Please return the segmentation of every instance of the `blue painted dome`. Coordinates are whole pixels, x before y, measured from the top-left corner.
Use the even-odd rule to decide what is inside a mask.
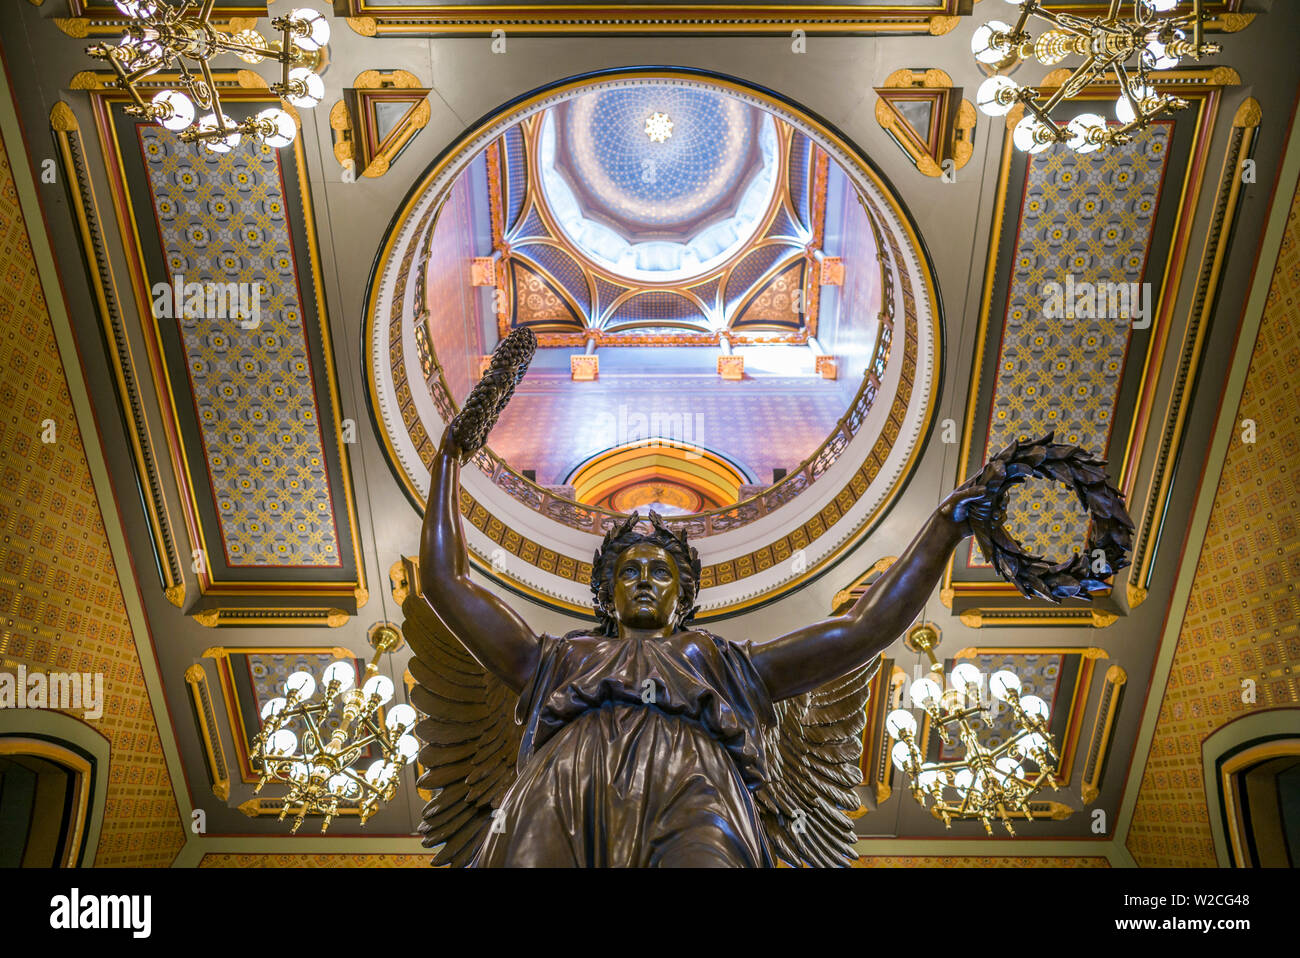
[[[723,93],[659,82],[652,82],[577,96],[547,111],[540,133],[538,178],[543,198],[567,238],[595,263],[618,275],[645,280],[678,280],[708,271],[726,260],[756,234],[768,209],[778,180],[777,138],[772,118],[739,99]],[[646,121],[667,117],[667,136],[651,137]]]

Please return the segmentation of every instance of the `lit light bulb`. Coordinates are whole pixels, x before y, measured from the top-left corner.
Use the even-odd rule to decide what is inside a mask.
[[[1013,131],[1013,142],[1017,149],[1032,154],[1037,154],[1047,149],[1054,141],[1054,137],[1050,135],[1050,130],[1036,117],[1031,115],[1023,118],[1019,121]]]
[[[917,778],[917,782],[920,788],[928,791],[932,789],[934,785],[941,783],[941,776],[939,771],[932,769],[928,769],[920,772]]]
[[[327,783],[327,788],[330,793],[336,797],[343,798],[349,790],[352,783],[348,776],[341,772],[330,777]]]
[[[1001,701],[1005,701],[1010,697],[1009,692],[1019,692],[1021,688],[1021,681],[1015,673],[1008,670],[1001,670],[993,674],[990,680],[990,690],[993,697]]]
[[[891,752],[892,763],[900,770],[905,770],[911,760],[911,752],[907,742],[898,742],[894,746]]]
[[[1155,105],[1156,91],[1150,86],[1137,85],[1132,88],[1133,97],[1144,113],[1148,111]],[[1128,97],[1122,92],[1116,101],[1115,114],[1121,123],[1127,124],[1133,122],[1136,116]]]
[[[260,713],[263,720],[266,720],[283,711],[287,704],[286,698],[280,697],[274,697],[266,702],[263,706]]]
[[[373,786],[381,788],[389,782],[397,770],[397,766],[381,759],[374,762],[370,765],[365,774],[365,780]]]
[[[115,0],[115,6],[123,13],[128,16],[142,19],[153,15],[157,10],[157,0]]]
[[[330,28],[329,23],[323,15],[317,11],[307,8],[300,8],[292,11],[289,15],[290,19],[300,24],[306,24],[306,34],[300,34],[295,30],[293,40],[303,51],[311,52],[321,48],[327,44],[330,36]]]
[[[925,708],[938,699],[942,691],[937,682],[932,679],[927,677],[916,680],[910,687],[910,695],[915,706],[919,708]]]
[[[1041,698],[1037,696],[1032,695],[1024,697],[1020,700],[1020,704],[1025,712],[1032,717],[1038,718],[1045,721],[1049,718],[1050,710],[1048,704]]]
[[[894,709],[887,717],[886,725],[890,734],[896,739],[902,740],[907,736],[915,736],[917,725],[915,718],[909,711],[902,709]]]
[[[1021,737],[1017,742],[1022,752],[1031,757],[1041,751],[1045,751],[1047,743],[1043,736],[1037,733],[1030,733]]]
[[[201,141],[208,151],[214,153],[226,153],[238,146],[241,141],[241,135],[234,120],[227,115],[223,114],[224,127],[229,131],[223,137],[212,139],[205,139]],[[223,128],[218,122],[215,114],[209,113],[199,120],[199,129],[204,132],[210,132]],[[305,692],[301,697],[305,698],[310,696],[311,692]],[[313,680],[312,689],[313,693],[315,688]]]
[[[956,773],[954,777],[953,787],[958,791],[963,793],[969,789],[973,783],[974,777],[969,769],[963,768]]]
[[[1171,69],[1178,66],[1181,57],[1169,52],[1165,43],[1160,40],[1157,34],[1150,34],[1143,53],[1143,58],[1151,69],[1160,70]],[[1179,39],[1184,39],[1185,35],[1180,31],[1175,31],[1175,36]]]
[[[345,660],[337,660],[326,667],[322,673],[322,683],[327,687],[337,682],[336,694],[348,691],[355,684],[355,666],[352,662]]]
[[[982,684],[982,675],[976,666],[970,663],[961,663],[954,668],[951,676],[951,680],[954,687],[965,694],[969,694],[979,689]]]
[[[379,705],[385,704],[392,698],[394,687],[393,681],[386,676],[377,675],[371,677],[363,686],[362,691],[369,699],[377,699]]]
[[[419,742],[413,735],[405,734],[401,736],[396,744],[396,750],[406,764],[409,764],[415,760],[419,751]]]
[[[1100,130],[1103,134],[1107,126],[1104,118],[1097,114],[1085,113],[1074,118],[1066,125],[1069,136],[1066,141],[1067,147],[1081,154],[1085,154],[1093,152],[1100,148],[1102,141],[1094,132]]]
[[[277,108],[270,108],[257,113],[257,119],[260,124],[269,124],[272,132],[263,134],[264,141],[269,145],[275,148],[282,148],[292,143],[296,137],[297,131],[296,123],[291,115],[283,109]],[[350,681],[348,687],[352,686]]]
[[[1167,13],[1172,11],[1178,6],[1179,0],[1147,0],[1148,4],[1158,13]]]
[[[285,99],[294,106],[305,108],[313,108],[323,100],[325,91],[323,80],[311,70],[305,67],[298,67],[291,70],[289,74],[289,91],[283,94]]]
[[[978,88],[976,96],[977,105],[981,111],[990,116],[1005,116],[1016,104],[1015,94],[1020,88],[1016,82],[1005,76],[996,75],[986,79]]]
[[[289,771],[289,776],[290,780],[298,784],[306,784],[310,777],[310,768],[305,762],[293,762]]]
[[[414,725],[417,719],[417,714],[411,706],[406,704],[399,704],[391,709],[386,716],[385,725],[391,731],[399,734],[408,730]]]
[[[282,756],[291,755],[297,749],[298,741],[297,736],[289,729],[280,729],[272,734],[266,744],[266,754],[274,756]]]
[[[992,20],[978,27],[972,36],[971,45],[971,52],[980,63],[995,64],[1006,58],[1009,52],[994,45],[994,39],[997,34],[1010,34],[1011,28],[1007,23],[996,20]]]
[[[160,92],[153,97],[151,103],[159,109],[158,122],[168,130],[177,131],[184,130],[194,121],[195,109],[191,100],[182,92],[168,89]]]
[[[1003,777],[1023,778],[1025,773],[1023,767],[1013,758],[1009,756],[1004,756],[995,761],[995,767]]]
[[[286,695],[296,694],[299,700],[310,698],[315,693],[316,683],[310,673],[300,670],[290,675],[286,680],[283,687]]]

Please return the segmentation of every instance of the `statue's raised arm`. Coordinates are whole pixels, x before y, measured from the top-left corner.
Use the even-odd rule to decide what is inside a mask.
[[[445,430],[431,470],[430,489],[420,541],[420,566],[423,595],[446,629],[462,643],[484,667],[502,681],[517,694],[537,669],[539,638],[501,599],[471,580],[468,555],[462,532],[458,501],[460,464],[478,451],[527,367],[536,343],[530,330],[518,330],[496,351],[492,366],[469,396],[461,413]]]

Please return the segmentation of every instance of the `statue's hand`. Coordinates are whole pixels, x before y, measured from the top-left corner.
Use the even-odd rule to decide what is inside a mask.
[[[937,513],[955,525],[961,533],[963,538],[973,535],[970,523],[971,516],[975,515],[984,520],[990,519],[994,504],[989,496],[987,487],[972,480],[950,493],[939,505]]]

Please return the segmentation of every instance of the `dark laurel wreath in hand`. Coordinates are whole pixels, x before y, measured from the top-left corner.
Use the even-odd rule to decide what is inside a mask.
[[[471,391],[451,425],[452,434],[462,452],[463,459],[467,460],[485,445],[489,434],[511,397],[516,386],[523,378],[536,350],[537,340],[531,329],[520,327],[511,332],[494,350],[489,368]]]
[[[982,552],[998,572],[1028,598],[1037,595],[1055,602],[1072,597],[1091,601],[1094,594],[1109,592],[1108,578],[1129,564],[1134,526],[1124,507],[1122,494],[1107,481],[1106,461],[1073,445],[1053,443],[1054,432],[1034,441],[1012,443],[988,462],[969,485],[986,487],[986,496],[969,507],[969,525]],[[1087,550],[1055,565],[1040,556],[1029,554],[1004,530],[1004,499],[1011,488],[1033,476],[1070,484],[1091,520]]]

